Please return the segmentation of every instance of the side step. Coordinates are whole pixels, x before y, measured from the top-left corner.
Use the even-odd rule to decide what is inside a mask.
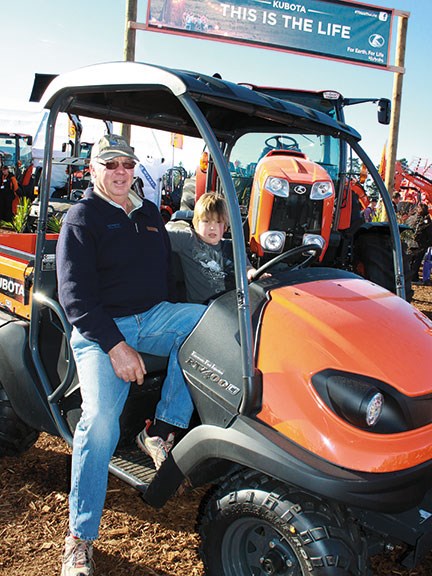
[[[114,475],[129,484],[140,492],[145,493],[149,485],[152,481],[156,473],[155,467],[152,459],[135,447],[127,447],[116,451],[110,462],[109,471]]]

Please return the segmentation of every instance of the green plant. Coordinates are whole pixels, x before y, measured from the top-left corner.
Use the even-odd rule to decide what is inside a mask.
[[[50,216],[49,217],[47,223],[47,228],[48,232],[55,233],[59,233],[62,225],[63,219],[63,214],[54,214]]]
[[[0,220],[0,227],[16,232],[21,233],[26,231],[29,213],[30,213],[31,205],[30,199],[26,197],[22,197],[17,207],[16,213],[13,217],[12,221],[8,221]]]

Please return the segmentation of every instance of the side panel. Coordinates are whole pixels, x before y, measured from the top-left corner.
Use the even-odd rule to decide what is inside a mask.
[[[13,407],[18,416],[30,426],[37,430],[44,431],[54,435],[58,433],[51,415],[46,398],[41,393],[31,361],[28,345],[28,322],[14,319],[10,316],[9,321],[5,313],[1,313],[0,320],[0,380]]]
[[[0,307],[9,310],[11,313],[26,319],[30,319],[29,294],[26,295],[25,279],[26,269],[29,264],[0,254]]]

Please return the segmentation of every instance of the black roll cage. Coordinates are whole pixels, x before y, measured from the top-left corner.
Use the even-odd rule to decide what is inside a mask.
[[[233,248],[242,369],[245,392],[239,413],[247,414],[253,398],[254,366],[252,332],[242,222],[235,189],[222,148],[232,139],[234,133],[261,131],[278,132],[299,130],[303,133],[319,133],[341,138],[352,147],[374,178],[388,214],[392,240],[397,292],[401,297],[405,296],[401,246],[397,224],[390,197],[373,163],[359,145],[360,135],[346,124],[334,120],[322,112],[277,99],[220,79],[196,73],[131,62],[114,62],[87,67],[53,78],[40,102],[49,112],[46,127],[46,145],[41,178],[39,215],[34,272],[34,295],[31,312],[30,347],[35,367],[47,396],[53,399],[51,406],[58,424],[61,418],[55,413],[58,409],[54,402],[58,396],[50,387],[38,349],[41,307],[43,303],[42,262],[45,251],[51,171],[54,143],[54,133],[57,116],[62,112],[72,115],[96,118],[108,122],[120,122],[202,138],[206,143],[224,190],[229,212]],[[62,432],[67,438],[70,434],[62,428]]]

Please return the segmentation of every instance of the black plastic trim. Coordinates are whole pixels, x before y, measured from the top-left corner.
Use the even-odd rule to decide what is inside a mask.
[[[390,473],[367,473],[340,467],[326,461],[303,449],[260,421],[240,416],[233,421],[231,426],[225,429],[214,426],[202,425],[189,432],[173,449],[172,454],[179,468],[185,476],[190,476],[195,469],[216,458],[221,459],[259,471],[290,485],[298,486],[301,490],[350,505],[354,505],[366,509],[389,513],[407,510],[419,504],[430,488],[432,479],[432,462],[427,462],[406,470],[397,471]]]
[[[432,423],[432,394],[415,397],[408,397],[397,390],[389,384],[374,378],[359,374],[354,374],[338,370],[326,369],[312,376],[312,383],[318,393],[327,406],[337,415],[342,416],[331,399],[332,379],[340,379],[339,388],[344,388],[347,394],[351,394],[349,383],[355,381],[376,389],[384,395],[384,402],[382,414],[376,425],[372,427],[363,426],[372,434],[390,434],[404,432],[420,428]]]

